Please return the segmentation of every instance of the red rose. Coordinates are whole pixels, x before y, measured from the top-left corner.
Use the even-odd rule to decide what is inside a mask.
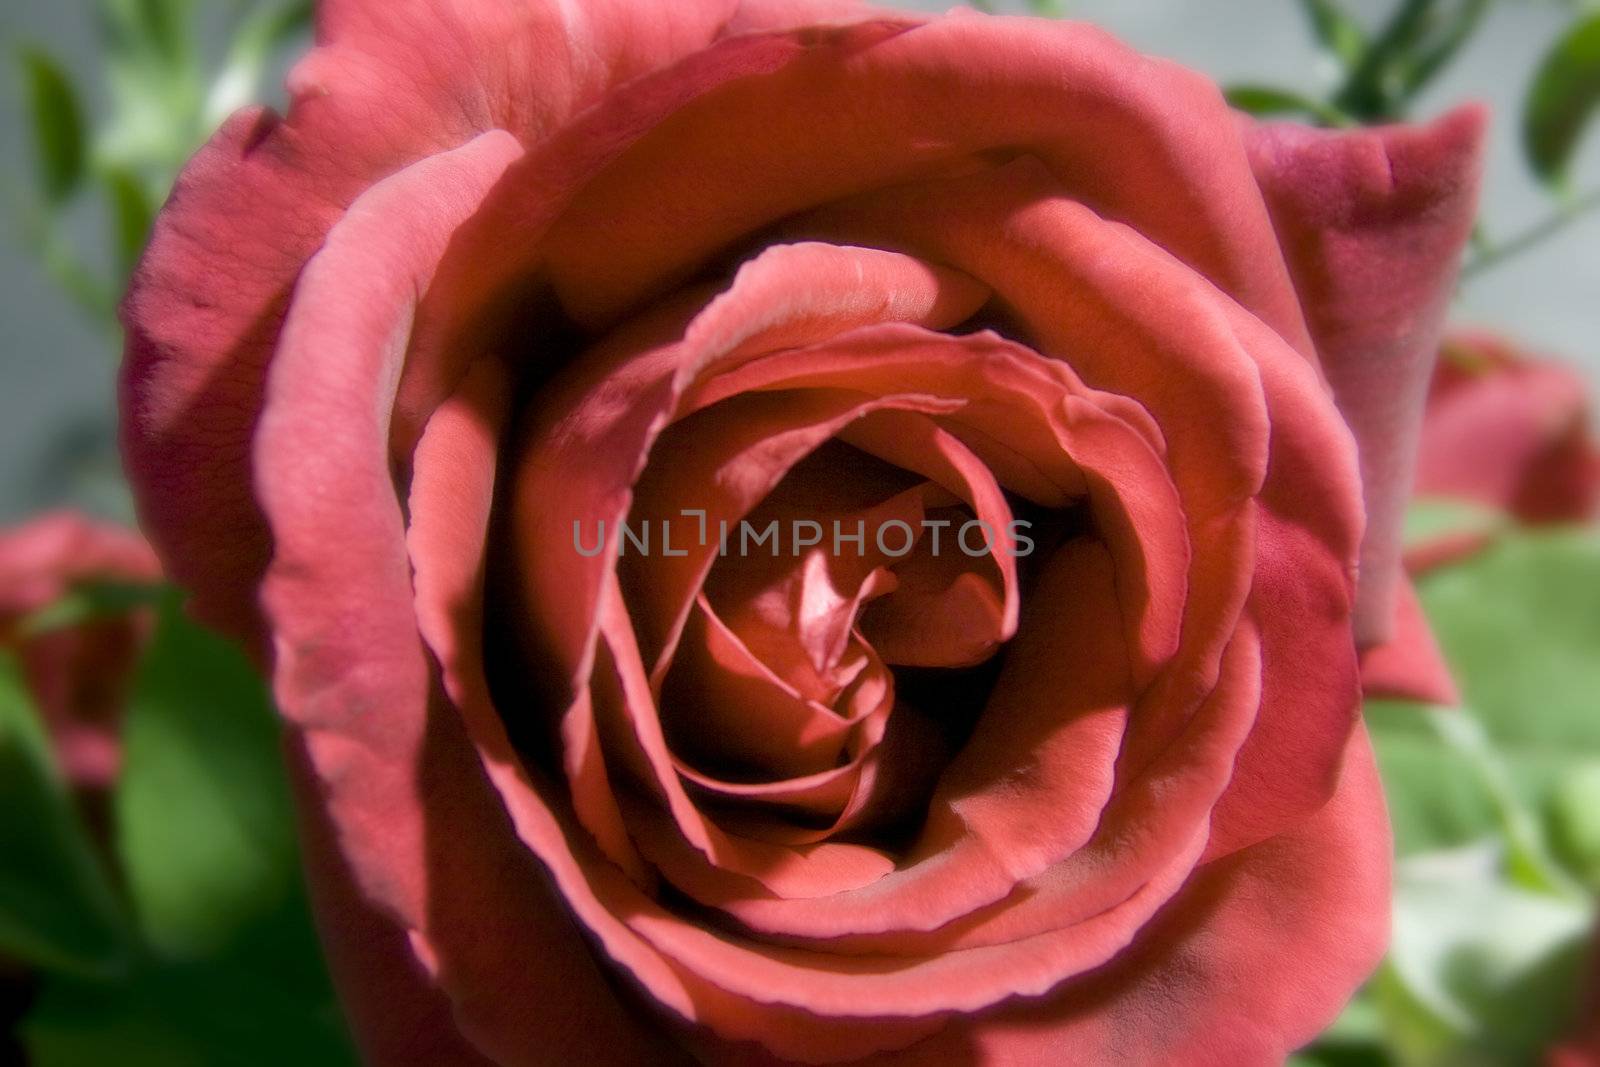
[[[293,74],[290,116],[237,115],[187,168],[126,302],[125,444],[147,522],[201,612],[259,648],[300,747],[299,784],[324,936],[366,1054],[380,1063],[734,1062],[1270,1063],[1320,1031],[1382,954],[1388,927],[1390,835],[1359,712],[1357,649],[1397,638],[1398,530],[1437,325],[1472,214],[1482,116],[1469,108],[1433,126],[1334,135],[1240,120],[1198,75],[1140,56],[1086,26],[960,14],[930,21],[827,4],[438,4],[348,1],[323,5],[317,50]]]
[[[144,612],[114,613],[58,627],[32,628],[40,613],[76,589],[90,583],[147,584],[159,579],[159,566],[149,546],[134,532],[68,512],[57,512],[0,532],[0,647],[17,654],[26,683],[50,733],[64,776],[76,786],[92,789],[106,788],[115,777],[120,757],[119,731],[133,670],[150,626]]]
[[[1577,371],[1554,360],[1526,354],[1506,340],[1488,334],[1461,332],[1446,339],[1428,396],[1417,475],[1417,496],[1455,499],[1478,504],[1530,524],[1590,521],[1600,506],[1600,445],[1592,434],[1588,388]],[[1426,543],[1408,553],[1408,565],[1414,570],[1427,569],[1481,547],[1483,537],[1469,534]]]

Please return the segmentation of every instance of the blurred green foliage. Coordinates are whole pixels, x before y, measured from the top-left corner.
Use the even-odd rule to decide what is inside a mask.
[[[0,955],[64,973],[115,976],[128,964],[131,931],[103,864],[73,806],[71,796],[56,767],[49,741],[32,705],[18,661],[10,653],[0,649],[0,854],[6,858],[0,866]]]
[[[239,927],[276,908],[294,893],[298,878],[291,804],[280,763],[277,720],[252,666],[234,646],[186,621],[174,604],[162,611],[156,636],[137,673],[122,734],[125,769],[119,780],[115,801],[118,853],[129,893],[146,939],[161,950],[177,955],[206,953],[225,943]]]
[[[126,609],[155,612],[155,634],[136,674],[124,729],[123,770],[114,788],[109,842],[92,833],[61,778],[13,656],[0,655],[0,876],[0,954],[36,969],[39,991],[21,1026],[24,1044],[37,1067],[102,1067],[106,1064],[276,1067],[291,1062],[311,1067],[346,1067],[355,1063],[317,943],[301,878],[289,793],[279,749],[281,733],[260,677],[239,650],[186,619],[175,590],[123,587],[112,597],[78,594],[39,616],[55,627]]]
[[[313,0],[236,0],[225,5],[191,0],[93,0],[102,53],[103,90],[110,103],[108,114],[90,121],[83,102],[87,94],[48,50],[38,45],[22,46],[17,55],[35,161],[36,182],[20,213],[26,237],[58,284],[95,320],[111,327],[117,300],[145,242],[158,205],[164,200],[181,166],[226,115],[258,97],[261,79],[273,57],[308,33]],[[109,260],[101,262],[72,239],[66,220],[84,202],[93,200],[108,229]],[[222,56],[208,56],[202,45],[207,18],[225,17],[225,38],[230,42]]]

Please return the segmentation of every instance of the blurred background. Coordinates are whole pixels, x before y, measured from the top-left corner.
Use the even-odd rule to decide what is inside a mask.
[[[141,576],[86,568],[44,602],[0,611],[0,731],[0,1025],[0,1063],[105,1064],[349,1063],[350,1055],[305,916],[267,697],[235,652],[182,619],[173,594]],[[1333,1032],[1303,1056],[1307,1064],[1522,1064],[1542,1061],[1583,1027],[1586,954],[1600,874],[1600,561],[1587,498],[1529,506],[1443,485],[1418,501],[1410,543],[1422,597],[1462,683],[1464,707],[1447,711],[1395,704],[1370,707],[1403,854],[1393,956]],[[114,522],[133,522],[115,451],[116,298],[177,168],[229,110],[254,100],[282,105],[281,74],[310,40],[309,0],[0,0],[5,69],[0,95],[0,529],[66,505]],[[1451,320],[1510,340],[1462,339],[1445,358],[1469,379],[1544,374],[1544,357],[1557,354],[1570,403],[1549,419],[1581,417],[1581,393],[1600,384],[1600,138],[1583,136],[1600,96],[1600,19],[1595,5],[1553,0],[1000,0],[980,7],[1093,20],[1138,47],[1208,72],[1247,109],[1336,125],[1431,117],[1468,98],[1488,101],[1496,112],[1481,221]],[[124,694],[121,777],[84,788],[36,727],[51,716],[27,660],[29,641],[128,622],[139,654]],[[1544,453],[1546,464],[1594,462],[1585,442]],[[67,558],[88,559],[89,533],[57,536]],[[26,833],[15,825],[24,811],[43,812]]]

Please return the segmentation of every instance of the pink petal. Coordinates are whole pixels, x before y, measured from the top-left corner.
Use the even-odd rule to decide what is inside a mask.
[[[679,398],[703,369],[752,357],[770,349],[816,341],[859,325],[904,319],[937,328],[953,325],[976,309],[987,293],[965,278],[888,252],[809,245],[772,247],[743,268],[725,294],[643,318],[580,361],[583,377],[553,385],[542,400],[546,414],[535,421],[518,475],[518,497],[529,502],[519,534],[528,604],[561,606],[561,611],[531,619],[534,641],[548,646],[552,684],[572,687],[586,671],[585,656],[593,644],[602,581],[618,551],[617,525],[628,513],[634,485],[658,437],[678,408]],[[690,545],[690,558],[656,558],[652,581],[661,587],[676,581],[680,589],[660,602],[682,621],[712,559],[705,545]],[[611,541],[605,554],[590,555],[574,552],[574,523],[589,543],[605,520]],[[670,637],[670,626],[660,634],[644,633],[647,645]],[[689,505],[673,499],[669,510]]]
[[[365,1062],[378,1067],[396,1067],[421,1060],[444,1067],[489,1067],[490,1063],[467,1042],[456,1025],[448,998],[431,980],[409,943],[404,929],[364,897],[339,850],[336,833],[322,807],[320,788],[307,762],[301,741],[292,739],[288,758],[299,818],[299,837],[321,943],[338,991],[345,1018]]]
[[[746,925],[771,934],[818,939],[909,931],[929,932],[1008,896],[1017,883],[1037,874],[1089,841],[1111,792],[1113,764],[1127,716],[1131,682],[1117,627],[1104,625],[1119,612],[1110,558],[1104,548],[1087,541],[1062,548],[1052,560],[975,734],[942,775],[923,828],[894,873],[859,891],[806,900],[730,899],[718,903]]]

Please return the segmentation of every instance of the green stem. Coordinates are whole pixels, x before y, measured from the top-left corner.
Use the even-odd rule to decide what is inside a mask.
[[[1462,281],[1469,281],[1532,249],[1558,234],[1570,224],[1585,214],[1600,208],[1600,189],[1595,189],[1566,203],[1552,214],[1503,242],[1487,242],[1462,270]]]
[[[1337,108],[1366,122],[1375,122],[1394,118],[1394,106],[1402,102],[1391,97],[1401,86],[1388,84],[1393,66],[1420,38],[1438,0],[1405,0],[1396,9],[1379,35],[1370,45],[1332,101]]]

